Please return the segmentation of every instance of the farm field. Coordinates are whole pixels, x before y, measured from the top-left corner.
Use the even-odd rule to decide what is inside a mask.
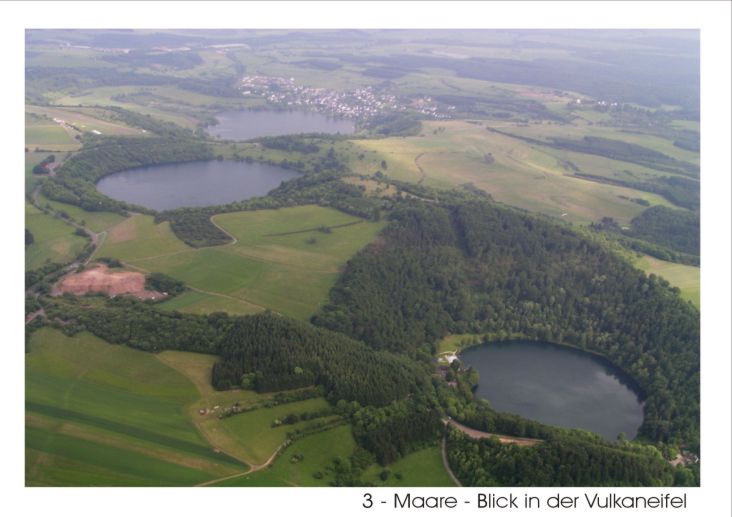
[[[206,436],[217,435],[215,444],[222,450],[253,465],[260,465],[265,463],[287,439],[287,433],[319,423],[332,421],[338,417],[325,417],[289,425],[282,425],[273,428],[272,423],[276,420],[281,420],[290,413],[301,413],[307,411],[315,411],[328,408],[329,404],[322,398],[315,398],[302,401],[278,405],[271,408],[262,408],[221,419],[209,419],[203,424]]]
[[[673,286],[678,287],[681,291],[682,298],[690,301],[698,308],[700,308],[700,268],[698,267],[674,263],[661,260],[650,256],[645,255],[635,261],[636,266],[644,271],[648,274],[655,274],[664,278]]]
[[[629,188],[596,183],[573,177],[561,165],[561,160],[552,149],[536,147],[522,141],[487,131],[484,126],[461,121],[424,122],[421,136],[351,141],[363,150],[364,159],[349,161],[357,173],[370,174],[379,169],[381,160],[386,160],[387,169],[381,171],[394,179],[418,183],[437,188],[447,189],[470,183],[486,191],[498,201],[521,208],[581,223],[596,221],[606,216],[614,218],[625,225],[646,208],[619,196],[644,199],[653,205],[657,204],[670,205],[662,196]],[[572,152],[583,157],[583,166],[590,167],[589,159],[594,163],[593,174],[614,174],[608,162],[614,161],[600,157]]]
[[[175,351],[164,351],[156,356],[158,360],[182,374],[196,386],[199,396],[187,406],[186,412],[191,420],[212,445],[230,455],[256,467],[266,462],[286,440],[289,432],[322,422],[328,422],[337,418],[332,416],[305,421],[292,425],[271,426],[275,419],[283,419],[287,414],[326,409],[329,405],[322,397],[278,405],[268,408],[260,408],[222,419],[217,418],[220,412],[236,403],[245,408],[266,402],[274,397],[275,393],[266,393],[260,394],[250,390],[215,391],[211,385],[211,371],[216,358],[212,355]],[[348,426],[348,433],[342,436],[346,443],[353,443]],[[321,432],[302,439],[309,440],[315,436],[320,436]],[[294,390],[279,392],[284,394],[298,392]],[[270,470],[257,471],[257,476]],[[347,451],[343,453],[349,456],[352,446]],[[289,468],[283,475],[289,476]]]
[[[187,128],[194,128],[198,121],[194,117],[178,112],[173,112],[144,105],[134,102],[117,100],[120,95],[127,95],[145,93],[145,89],[137,86],[116,86],[112,87],[101,87],[88,90],[71,95],[63,95],[52,100],[59,108],[72,108],[80,106],[116,106],[145,115],[149,115],[161,120],[175,123]]]
[[[74,109],[60,108],[48,106],[44,106],[26,105],[26,112],[52,119],[55,118],[60,119],[78,128],[82,132],[99,131],[102,135],[141,136],[145,134],[139,129],[127,126],[121,123],[103,119],[98,116],[93,116],[94,109],[85,109],[80,108]]]
[[[42,194],[38,196],[38,204],[42,207],[48,205],[56,211],[66,213],[72,219],[80,225],[83,221],[85,227],[96,233],[101,232],[119,224],[126,219],[123,215],[110,212],[93,212],[87,211],[77,206],[48,199]]]
[[[73,151],[80,148],[81,144],[73,138],[72,132],[64,128],[60,125],[49,118],[32,113],[26,112],[25,121],[25,145],[30,151],[41,150],[54,152]]]
[[[672,140],[653,135],[636,132],[623,131],[613,127],[603,126],[591,126],[575,124],[549,124],[545,123],[533,124],[515,124],[510,126],[489,122],[487,126],[494,126],[503,131],[525,137],[548,141],[552,138],[565,138],[579,140],[587,136],[618,140],[642,146],[664,154],[678,160],[699,165],[699,154],[674,145]]]
[[[29,152],[25,154],[25,172],[24,176],[25,190],[26,197],[30,195],[40,180],[40,177],[32,173],[33,168],[46,158],[51,153],[41,152]]]
[[[340,426],[300,438],[282,452],[269,467],[243,476],[220,482],[214,486],[272,486],[276,487],[287,486],[305,487],[310,486],[328,486],[334,479],[332,468],[333,461],[337,458],[348,459],[356,446],[353,438],[350,424]]]
[[[108,229],[107,236],[103,244],[96,254],[97,257],[113,257],[126,262],[131,262],[146,257],[184,252],[192,249],[176,237],[171,230],[168,221],[155,225],[153,216],[135,214]]]
[[[167,302],[162,307],[188,312],[203,313],[213,309],[245,314],[261,311],[265,308],[300,319],[306,319],[324,302],[341,269],[347,260],[372,240],[385,223],[365,221],[330,208],[314,206],[299,206],[290,208],[231,213],[214,216],[213,221],[238,240],[234,244],[198,249],[188,247],[173,235],[166,222],[154,226],[152,217],[136,215],[109,230],[107,238],[96,256],[117,258],[140,270],[162,272],[183,281],[197,291]],[[323,226],[334,227],[329,231],[321,231]]]
[[[25,227],[33,233],[34,243],[25,247],[25,264],[26,270],[36,269],[48,262],[64,263],[70,261],[83,250],[88,240],[81,236],[75,235],[75,229],[62,221],[44,213],[26,201],[25,208]]]
[[[371,483],[375,486],[406,487],[452,487],[454,484],[445,469],[443,464],[440,447],[433,446],[412,453],[385,467],[373,464],[363,474],[361,478],[364,482]],[[380,474],[385,470],[390,474],[385,481],[380,478]]]
[[[33,333],[26,359],[26,484],[31,485],[136,485],[190,485],[242,471],[247,466],[213,450],[186,416],[185,407],[199,397],[196,388],[186,377],[160,362],[151,354],[109,344],[85,332],[70,338],[56,330],[45,328]]]

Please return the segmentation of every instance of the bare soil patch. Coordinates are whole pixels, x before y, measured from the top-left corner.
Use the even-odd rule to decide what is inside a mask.
[[[53,288],[52,295],[57,296],[67,293],[76,295],[97,294],[102,293],[112,297],[119,295],[131,295],[141,299],[159,299],[167,297],[165,293],[145,289],[145,275],[139,272],[125,271],[110,271],[106,265],[98,264],[93,267],[82,272],[68,275],[61,279]]]

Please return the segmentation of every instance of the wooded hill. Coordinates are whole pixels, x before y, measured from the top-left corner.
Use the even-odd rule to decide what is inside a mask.
[[[366,405],[385,405],[393,400],[403,398],[429,382],[427,370],[405,357],[374,350],[343,335],[270,313],[232,318],[223,313],[200,316],[159,310],[148,304],[130,299],[114,299],[102,303],[88,303],[71,298],[47,300],[47,317],[65,322],[61,329],[69,334],[87,330],[107,341],[153,352],[169,349],[218,354],[220,359],[213,369],[212,384],[218,389],[238,388],[245,382],[259,392],[270,392],[312,385],[322,386],[333,402],[343,399]]]
[[[601,354],[634,378],[645,393],[645,420],[639,435],[648,440],[697,443],[699,424],[699,312],[682,298],[666,281],[653,275],[648,276],[602,247],[578,236],[569,228],[484,201],[457,202],[440,206],[412,201],[394,211],[381,239],[353,258],[331,292],[330,302],[313,319],[314,323],[359,339],[376,349],[398,352],[418,357],[428,354],[435,341],[449,333],[482,333],[497,341],[516,335],[572,345]]]

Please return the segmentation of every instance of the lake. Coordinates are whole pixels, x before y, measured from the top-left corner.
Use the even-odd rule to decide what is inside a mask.
[[[297,177],[298,173],[280,167],[259,163],[252,163],[229,161],[203,161],[143,167],[111,174],[102,178],[97,184],[97,189],[111,198],[157,210],[167,210],[185,206],[192,207],[218,205],[264,195],[285,181]]]
[[[496,410],[513,413],[545,423],[567,428],[580,428],[590,430],[614,442],[621,431],[629,439],[634,438],[643,420],[643,405],[629,378],[602,358],[577,350],[548,343],[527,341],[510,341],[483,345],[465,350],[459,357],[464,365],[473,367],[481,374],[476,396],[487,399]]]
[[[354,123],[348,120],[330,117],[320,113],[304,111],[248,110],[236,110],[218,113],[215,117],[220,123],[207,129],[209,134],[221,139],[238,140],[247,140],[267,136],[287,135],[305,133],[351,134],[355,129]]]

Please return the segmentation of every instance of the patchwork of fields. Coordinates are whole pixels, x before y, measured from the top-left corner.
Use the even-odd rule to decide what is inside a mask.
[[[346,261],[375,237],[385,223],[362,220],[333,209],[314,206],[301,206],[290,208],[221,214],[212,220],[237,239],[234,244],[198,249],[189,247],[174,236],[167,223],[155,225],[151,216],[136,215],[110,229],[98,256],[117,258],[142,271],[162,272],[185,282],[194,290],[165,303],[160,307],[190,312],[204,313],[224,310],[234,314],[247,314],[261,311],[265,308],[300,319],[307,319],[326,299],[329,291]]]
[[[326,486],[334,480],[333,460],[349,458],[355,448],[350,425],[337,423],[338,416],[329,416],[273,428],[271,423],[288,415],[328,408],[325,399],[317,398],[252,410],[220,420],[216,408],[230,407],[235,402],[246,408],[271,399],[273,395],[242,390],[215,392],[210,385],[210,373],[215,357],[201,354],[171,351],[155,355],[109,344],[89,334],[68,337],[58,331],[46,328],[33,333],[26,362],[26,485],[59,486],[187,486],[214,482],[219,486]],[[388,468],[401,477],[391,477],[391,482],[408,486],[449,486],[450,482],[442,465],[439,449],[431,448],[409,455]],[[304,436],[275,456],[291,431],[330,422],[336,426]],[[381,483],[378,476],[383,468],[373,465],[364,474],[364,480]],[[267,461],[272,461],[271,467],[259,469]]]
[[[614,218],[622,224],[627,224],[646,208],[632,201],[633,197],[642,199],[653,205],[672,205],[660,195],[624,187],[597,183],[574,177],[561,164],[568,159],[579,166],[581,170],[595,174],[613,176],[626,170],[644,172],[654,176],[660,173],[637,165],[595,156],[536,146],[520,140],[488,131],[482,124],[455,120],[424,122],[420,136],[351,141],[365,154],[363,159],[352,159],[348,164],[359,174],[371,174],[378,170],[397,180],[417,183],[440,189],[448,189],[470,183],[486,191],[497,200],[513,206],[581,223],[597,221],[606,216]],[[515,124],[500,127],[508,132],[514,131]],[[381,160],[386,160],[387,170],[380,168]]]
[[[89,334],[83,334],[70,338],[55,330],[44,328],[34,333],[31,339],[26,364],[26,481],[28,485],[65,486],[190,485],[242,471],[246,465],[221,453],[216,453],[187,417],[185,408],[199,396],[196,388],[187,378],[157,360],[154,355],[107,343]]]

